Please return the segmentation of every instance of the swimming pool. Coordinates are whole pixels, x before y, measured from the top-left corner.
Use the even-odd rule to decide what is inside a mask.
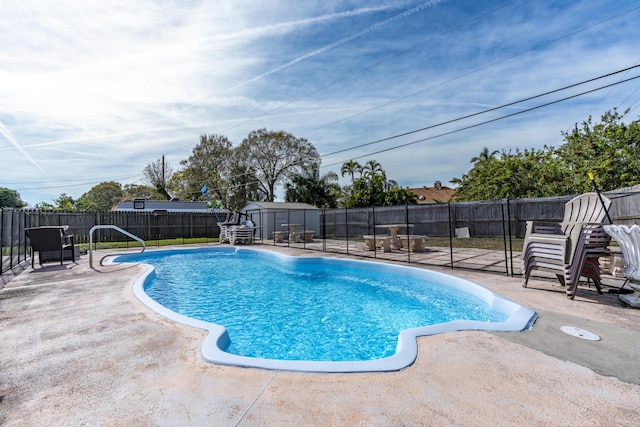
[[[148,272],[135,283],[134,292],[139,299],[158,312],[174,320],[210,331],[202,347],[203,358],[216,363],[302,371],[341,372],[397,370],[412,364],[417,355],[416,337],[454,330],[472,329],[501,330],[522,330],[528,328],[535,318],[534,312],[473,283],[451,276],[420,269],[372,262],[327,258],[307,258],[291,257],[270,251],[245,248],[217,248],[162,250],[118,257],[113,262],[144,262]]]

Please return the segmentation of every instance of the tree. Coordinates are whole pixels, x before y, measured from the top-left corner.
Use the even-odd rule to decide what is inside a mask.
[[[384,206],[391,206],[405,204],[417,204],[417,195],[413,192],[407,189],[398,186],[390,188],[386,193]]]
[[[632,186],[640,183],[640,121],[636,120],[625,126],[622,120],[629,110],[622,115],[616,109],[605,113],[601,118],[601,123],[593,124],[590,116],[580,127],[576,126],[571,132],[562,132],[566,143],[557,150],[557,154],[571,172],[570,179],[574,182],[575,193],[589,191],[593,188],[589,178],[589,173],[593,173],[597,178],[602,191],[607,191]]]
[[[378,175],[386,178],[386,174],[382,167],[380,163],[374,160],[370,160],[362,166],[362,176],[367,178],[371,178]]]
[[[124,194],[121,185],[113,181],[108,182],[104,182],[95,186],[86,193],[83,194],[78,200],[77,205],[80,210],[95,211],[108,211],[114,209],[120,201],[122,201]]]
[[[626,126],[622,121],[624,114],[619,114],[615,109],[604,114],[600,123],[593,124],[591,117],[582,123],[581,127],[576,126],[571,132],[562,132],[565,143],[557,149],[546,146],[540,150],[533,149],[513,152],[503,150],[498,157],[496,151],[491,152],[485,147],[479,155],[471,159],[473,166],[469,172],[460,178],[455,178],[450,181],[458,185],[455,200],[488,200],[504,198],[517,198],[561,196],[587,192],[593,189],[588,173],[592,173],[597,177],[600,190],[607,191],[640,184],[640,122],[636,121]]]
[[[387,179],[386,173],[379,162],[370,159],[361,169],[362,173],[360,177],[355,180],[352,185],[346,188],[343,204],[346,207],[388,206],[408,203],[413,205],[418,201],[415,193],[400,187],[396,181]]]
[[[129,184],[125,184],[123,188],[124,196],[127,199],[138,199],[161,200],[166,200],[165,196],[157,191],[156,188],[146,185]]]
[[[229,183],[229,193],[227,205],[228,208],[235,211],[240,210],[252,201],[264,201],[267,197],[259,191],[258,179],[255,172],[252,168],[241,163],[236,155],[231,163]]]
[[[496,155],[500,152],[498,150],[494,150],[491,153],[487,147],[483,147],[481,153],[477,156],[474,157],[469,161],[475,165],[480,164],[486,162],[490,162],[495,159]]]
[[[77,203],[72,197],[65,193],[61,193],[59,197],[53,200],[57,209],[66,210],[75,210],[76,208],[76,203]]]
[[[251,132],[242,142],[237,150],[241,162],[255,172],[260,192],[264,194],[266,201],[274,201],[276,185],[284,183],[293,176],[302,172],[320,161],[319,155],[313,145],[303,138],[297,138],[285,131],[269,131],[265,129],[260,129]]]
[[[360,175],[362,174],[362,167],[356,160],[350,160],[342,165],[341,172],[341,176],[343,177],[347,174],[351,176],[351,182],[353,186],[355,179],[356,173]]]
[[[232,159],[233,151],[231,142],[224,135],[201,135],[199,144],[193,149],[192,154],[188,159],[180,162],[184,168],[179,178],[169,184],[173,188],[179,182],[181,198],[189,200],[196,200],[202,197],[201,190],[203,185],[208,185],[210,197],[221,201],[224,206],[228,206],[229,190],[229,168]]]
[[[0,187],[0,208],[6,208],[4,207],[15,208],[21,208],[27,205],[21,198],[18,191],[3,187]]]
[[[172,167],[165,161],[163,157],[149,164],[143,170],[146,182],[156,189],[157,193],[161,195],[166,200],[171,200],[171,196],[168,191],[169,187],[169,183],[172,173]]]
[[[502,151],[500,156],[496,156],[496,151],[489,154],[485,147],[479,157],[472,158],[473,168],[461,178],[455,178],[450,181],[458,186],[456,192],[455,199],[460,201],[479,200],[492,200],[504,198],[522,198],[555,196],[571,194],[570,182],[566,169],[552,147],[546,147],[542,150],[528,149],[521,151],[517,149],[515,153]]]
[[[300,174],[296,174],[291,178],[291,182],[286,184],[285,201],[292,202],[307,203],[320,208],[337,208],[337,201],[340,191],[337,174],[331,171],[320,177],[319,164],[313,164],[311,169]]]
[[[382,176],[378,175],[367,177],[363,174],[363,176],[355,180],[352,192],[350,199],[346,203],[346,207],[357,207],[380,206],[385,206],[385,181]]]
[[[170,189],[171,193],[180,200],[191,200],[195,197],[199,197],[201,193],[199,188],[195,193],[191,192],[196,190],[192,188],[189,182],[189,173],[184,169],[173,173],[168,184]]]

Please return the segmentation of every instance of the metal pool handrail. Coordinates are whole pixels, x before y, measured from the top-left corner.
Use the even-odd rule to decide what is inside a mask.
[[[90,267],[93,268],[93,234],[94,230],[99,229],[113,229],[141,243],[142,245],[142,249],[140,253],[144,252],[146,248],[145,242],[140,238],[115,225],[95,225],[90,230],[89,237],[90,241],[89,252],[89,257]],[[120,254],[108,254],[103,256],[99,262],[101,266],[104,259],[110,256],[116,256]]]

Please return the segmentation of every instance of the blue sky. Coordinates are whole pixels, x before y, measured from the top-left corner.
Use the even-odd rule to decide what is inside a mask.
[[[372,142],[439,124],[640,64],[640,4],[631,0],[603,1],[326,1],[138,1],[4,0],[0,28],[0,186],[16,189],[28,204],[50,202],[64,192],[76,199],[101,181],[143,184],[143,168],[163,155],[176,171],[204,134],[225,134],[236,146],[254,129],[284,130],[309,140],[322,155],[322,172],[339,171],[341,163],[354,158],[362,163],[372,159],[381,163],[388,177],[407,187],[430,186],[438,179],[444,184],[470,170],[470,160],[486,146],[491,150],[510,150],[562,145],[561,133],[592,115],[597,118],[610,108],[631,109],[627,122],[640,117],[640,78],[508,118],[465,130],[461,129],[640,75],[640,68],[485,114],[377,143]]]

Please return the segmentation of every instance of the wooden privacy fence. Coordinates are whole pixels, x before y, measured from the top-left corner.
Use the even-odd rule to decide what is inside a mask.
[[[89,230],[94,226],[107,224],[115,225],[145,240],[154,240],[184,238],[218,238],[219,230],[216,217],[210,213],[148,212],[120,212],[116,211],[104,212],[65,212],[27,211],[28,226],[32,227],[52,225],[69,225],[67,233],[75,235],[76,243],[89,243]],[[119,233],[112,230],[97,230],[93,240],[98,242],[121,241],[124,237]]]
[[[526,199],[508,199],[491,201],[444,203],[362,208],[314,210],[319,216],[319,237],[324,239],[360,237],[364,235],[385,233],[376,225],[389,224],[413,224],[407,231],[411,234],[442,237],[454,236],[456,229],[467,228],[471,238],[524,237],[527,220],[558,222],[563,218],[565,203],[575,196],[563,197]],[[0,214],[0,248],[2,255],[2,274],[28,258],[24,229],[30,227],[53,225],[69,225],[68,234],[74,234],[77,243],[89,243],[89,229],[96,225],[115,225],[147,241],[166,239],[210,238],[215,240],[219,235],[218,219],[211,213],[145,212],[60,212],[29,210],[1,209]],[[610,213],[615,224],[629,224],[640,223],[640,192],[607,192],[612,202]],[[112,230],[98,230],[94,236],[96,242],[122,241],[123,235]],[[247,213],[252,217],[261,216],[260,212]],[[274,214],[272,222],[279,224],[280,220]],[[291,213],[283,211],[283,218],[289,218]]]

